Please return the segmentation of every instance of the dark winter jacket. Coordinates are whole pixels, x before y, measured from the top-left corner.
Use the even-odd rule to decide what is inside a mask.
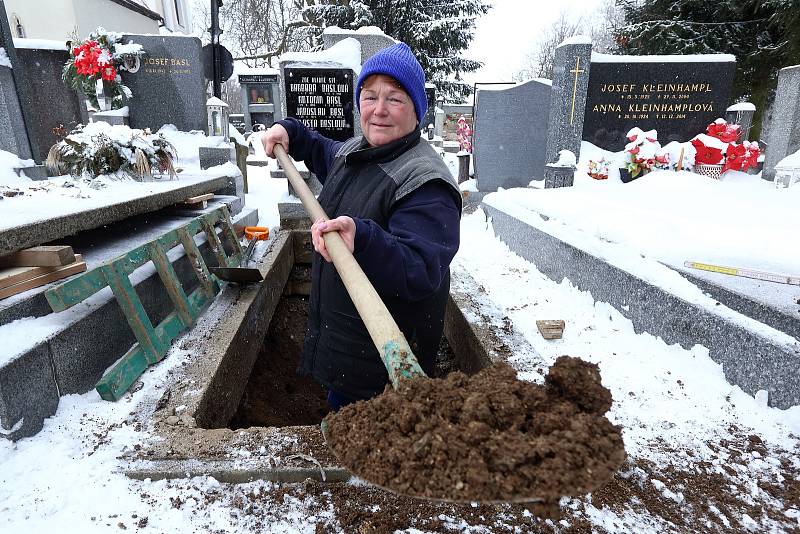
[[[295,159],[303,160],[324,185],[318,201],[330,218],[348,214],[356,223],[354,256],[388,308],[426,372],[431,373],[442,332],[445,307],[449,290],[449,264],[458,249],[461,196],[448,168],[428,143],[421,142],[418,131],[387,145],[371,148],[361,136],[342,143],[329,140],[306,128],[293,118],[281,121],[290,136],[289,153]],[[311,374],[323,385],[350,399],[368,398],[382,391],[388,380],[387,372],[371,339],[333,265],[315,254],[312,270],[312,288],[309,303],[309,324],[301,362],[301,372]]]

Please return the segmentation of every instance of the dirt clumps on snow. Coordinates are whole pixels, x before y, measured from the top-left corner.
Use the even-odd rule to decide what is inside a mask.
[[[494,364],[471,377],[455,372],[442,379],[420,378],[404,382],[396,391],[388,388],[374,400],[358,402],[328,416],[326,438],[342,464],[364,480],[400,493],[420,497],[461,501],[496,501],[535,498],[554,504],[561,496],[587,493],[604,485],[626,458],[619,427],[610,423],[604,414],[611,405],[611,394],[601,383],[598,367],[577,358],[562,356],[554,364],[542,385],[518,380],[514,369],[504,363]]]

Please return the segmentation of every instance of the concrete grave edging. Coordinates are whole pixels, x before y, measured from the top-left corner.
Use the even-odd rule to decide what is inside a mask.
[[[609,303],[632,322],[637,333],[647,332],[660,337],[668,344],[677,343],[687,349],[698,343],[708,348],[711,359],[722,366],[726,379],[752,396],[761,389],[769,391],[769,405],[784,409],[800,404],[800,374],[796,373],[800,360],[800,350],[790,345],[781,345],[709,311],[676,296],[516,218],[490,205],[483,204],[482,208],[491,220],[494,233],[508,245],[510,249],[535,265],[541,272],[558,283],[566,278],[580,290],[590,292],[595,300]]]

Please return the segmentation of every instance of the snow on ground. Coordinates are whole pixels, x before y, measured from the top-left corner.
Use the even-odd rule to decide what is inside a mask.
[[[728,531],[785,532],[800,530],[800,512],[797,498],[783,495],[800,469],[800,407],[784,410],[766,407],[726,381],[720,367],[709,359],[707,347],[696,346],[687,350],[645,333],[636,335],[630,322],[608,305],[573,287],[568,280],[553,282],[497,240],[480,209],[462,219],[462,245],[453,265],[454,272],[468,274],[476,280],[475,301],[500,311],[540,354],[543,361],[518,356],[511,360],[525,379],[542,380],[536,369],[565,353],[597,363],[615,401],[608,417],[622,426],[629,462],[609,487],[589,497],[562,500],[564,516],[559,522],[538,522],[542,532],[583,531],[608,532]],[[177,343],[166,359],[143,374],[142,387],[114,404],[100,400],[96,392],[62,397],[57,414],[46,421],[40,434],[13,443],[0,439],[0,531],[18,533],[51,531],[88,533],[126,530],[140,532],[335,532],[337,522],[330,494],[305,492],[303,484],[250,483],[238,485],[222,484],[206,477],[168,481],[133,481],[120,474],[120,454],[149,439],[148,419],[137,412],[145,402],[160,397],[165,376],[187,356]],[[277,202],[287,199],[285,180],[267,178],[267,167],[249,167],[248,206],[259,208],[261,225],[277,226]],[[636,212],[630,226],[645,224],[647,216],[666,222],[671,220],[651,202],[652,211],[635,211],[646,196],[635,196],[636,182],[629,192],[616,191],[631,203],[615,203],[592,213],[620,221],[611,229],[625,230],[622,208]],[[502,522],[481,527],[472,517],[433,512],[442,522],[437,531],[506,532]],[[567,326],[562,340],[544,341],[538,333],[535,319],[565,318]],[[598,186],[584,191],[600,205],[615,201]],[[711,205],[734,201],[733,193],[712,189]],[[660,183],[656,195],[674,194],[673,208],[682,210],[678,193]],[[752,199],[758,188],[721,183]],[[569,213],[569,202],[560,202],[556,193],[547,205]],[[588,215],[583,220],[605,229],[605,223]],[[759,447],[735,447],[743,439]],[[698,522],[686,527],[683,517]],[[713,185],[697,185],[705,193]],[[677,177],[679,185],[689,179]],[[587,200],[582,209],[591,210]]]

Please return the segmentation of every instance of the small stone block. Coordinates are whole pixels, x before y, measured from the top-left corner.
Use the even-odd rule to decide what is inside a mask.
[[[537,320],[536,323],[537,327],[543,338],[548,340],[557,339],[561,339],[562,337],[565,326],[565,320]]]
[[[46,180],[48,177],[46,166],[42,165],[34,165],[34,166],[14,168],[14,170],[18,176],[24,176],[33,180]]]
[[[206,147],[199,147],[199,157],[201,169],[205,170],[214,166],[222,165],[228,162],[235,162],[235,158],[232,159],[232,148]]]

